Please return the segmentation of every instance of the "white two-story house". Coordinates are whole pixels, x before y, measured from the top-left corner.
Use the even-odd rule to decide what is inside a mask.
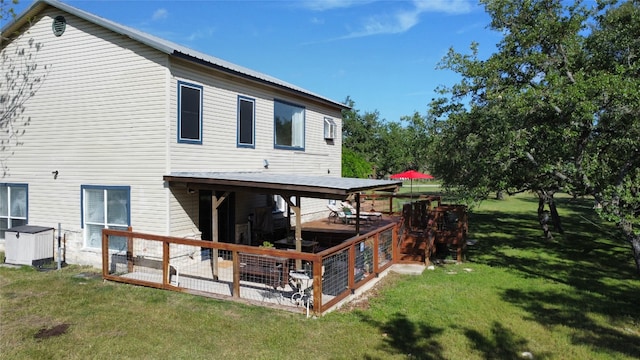
[[[2,30],[3,72],[32,86],[22,96],[24,102],[16,113],[3,113],[2,154],[3,176],[0,180],[0,242],[7,229],[24,224],[61,228],[65,241],[65,258],[68,263],[100,265],[101,230],[105,228],[126,229],[131,226],[135,231],[174,236],[198,234],[204,239],[247,242],[252,238],[248,229],[257,209],[285,210],[288,204],[298,208],[298,222],[326,217],[326,204],[332,196],[332,181],[341,181],[341,112],[347,106],[280,80],[115,23],[57,1],[37,1]],[[346,188],[364,190],[388,183],[353,179]],[[0,90],[10,98],[19,90],[4,83]],[[320,196],[307,197],[316,186],[324,187]],[[334,197],[344,196],[340,189]]]

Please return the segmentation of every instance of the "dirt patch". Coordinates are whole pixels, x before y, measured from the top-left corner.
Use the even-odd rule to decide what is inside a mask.
[[[70,324],[63,323],[52,327],[50,328],[43,328],[38,331],[34,336],[35,339],[44,339],[52,337],[59,336],[65,334],[70,326]]]

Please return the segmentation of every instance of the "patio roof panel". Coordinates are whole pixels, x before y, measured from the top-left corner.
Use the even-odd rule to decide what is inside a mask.
[[[345,199],[351,194],[366,191],[395,191],[402,185],[402,181],[315,176],[280,173],[252,172],[174,172],[162,178],[171,185],[184,186],[196,189],[206,189],[230,191],[237,191],[294,195],[314,198],[337,199]]]

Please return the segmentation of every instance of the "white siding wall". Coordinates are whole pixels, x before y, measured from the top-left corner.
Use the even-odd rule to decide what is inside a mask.
[[[10,149],[16,152],[7,159],[8,172],[2,182],[29,183],[29,224],[57,227],[60,222],[67,237],[67,258],[68,262],[100,264],[99,252],[83,248],[83,235],[81,227],[81,185],[131,185],[131,223],[135,230],[159,233],[165,231],[167,218],[166,194],[161,176],[166,172],[167,90],[168,72],[165,67],[168,58],[160,53],[140,44],[57,10],[49,10],[36,22],[28,33],[9,46],[24,44],[30,37],[44,45],[37,55],[38,68],[49,66],[50,70],[42,86],[26,104],[25,117],[31,117],[31,122],[20,139],[23,145]],[[62,14],[67,20],[66,32],[60,37],[55,37],[51,31],[52,18]],[[58,179],[53,178],[52,171],[59,171]]]
[[[339,110],[323,107],[270,88],[249,83],[245,80],[235,78],[202,68],[197,70],[175,61],[172,67],[172,87],[176,90],[178,81],[183,81],[203,86],[204,107],[203,112],[203,141],[201,145],[170,142],[170,163],[171,171],[261,171],[286,174],[294,173],[318,176],[341,176],[341,139],[339,135],[332,144],[324,140],[324,117],[331,117],[341,130],[342,118]],[[305,151],[274,149],[274,99],[282,100],[305,107]],[[240,148],[236,147],[237,115],[237,106],[238,94],[255,100],[255,148]],[[303,218],[303,222],[327,216],[326,199],[301,199]],[[188,216],[179,201],[171,201],[172,232],[184,232],[186,228],[173,228],[177,224],[190,227]],[[260,197],[256,199],[257,203],[244,208],[237,197],[236,223],[244,222],[255,206],[262,206]],[[170,114],[177,114],[177,93],[172,91]],[[170,139],[176,139],[177,119],[171,123]],[[263,159],[269,160],[269,168],[264,170]]]
[[[13,46],[23,47],[31,37],[44,45],[37,55],[39,69],[49,68],[48,74],[35,96],[26,103],[25,117],[32,119],[20,139],[21,145],[9,149],[14,153],[5,160],[8,170],[1,183],[27,183],[29,187],[29,224],[56,227],[59,222],[67,239],[67,262],[99,266],[101,262],[99,249],[85,249],[81,219],[81,185],[131,186],[131,224],[136,231],[182,236],[192,232],[198,223],[197,194],[188,194],[185,188],[166,188],[161,176],[173,171],[265,171],[284,174],[293,173],[322,176],[341,176],[341,140],[339,135],[332,144],[325,141],[323,133],[325,115],[331,117],[341,130],[341,115],[339,110],[308,101],[277,90],[203,68],[195,69],[146,46],[60,11],[52,9],[44,12],[28,32],[6,47],[10,52]],[[177,84],[180,80],[204,86],[203,145],[177,143]],[[274,149],[273,99],[283,100],[305,107],[305,151]],[[236,148],[237,96],[242,95],[256,100],[255,149]],[[254,194],[237,194],[236,222],[243,225],[255,207],[264,205],[265,197]],[[326,200],[302,199],[304,221],[326,216]],[[53,36],[51,28],[52,19],[61,14],[67,19],[66,32],[60,37]],[[263,159],[269,159],[269,169],[263,169]],[[52,171],[58,171],[57,179],[53,178]]]

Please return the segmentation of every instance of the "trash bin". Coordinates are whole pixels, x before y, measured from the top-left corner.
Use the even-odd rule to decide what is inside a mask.
[[[8,229],[5,233],[5,263],[23,265],[39,266],[48,262],[53,261],[54,235],[54,229],[50,227],[27,225],[23,225]]]

